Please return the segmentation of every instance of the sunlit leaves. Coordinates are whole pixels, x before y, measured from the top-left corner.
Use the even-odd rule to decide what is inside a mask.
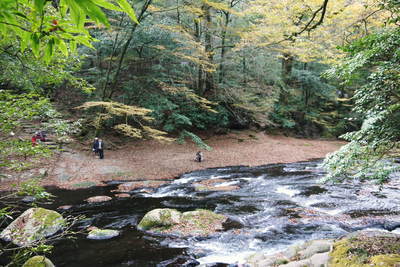
[[[131,19],[137,23],[136,17],[132,7],[127,0],[61,0],[55,4],[51,1],[41,0],[2,0],[0,3],[0,44],[11,39],[17,39],[20,44],[20,48],[21,52],[30,47],[37,58],[42,58],[45,62],[49,62],[53,57],[57,50],[61,51],[64,55],[68,55],[68,50],[75,51],[77,45],[80,44],[93,48],[91,44],[93,40],[85,26],[95,23],[109,26],[109,21],[104,11],[108,9],[128,14]]]

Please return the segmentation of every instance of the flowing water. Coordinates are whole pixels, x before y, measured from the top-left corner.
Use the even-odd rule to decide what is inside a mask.
[[[117,181],[105,186],[71,191],[63,190],[49,190],[58,197],[54,203],[45,207],[54,209],[60,205],[74,205],[65,215],[85,215],[86,219],[79,222],[77,229],[92,225],[101,228],[121,230],[121,236],[108,240],[89,240],[81,233],[75,241],[67,240],[57,243],[50,259],[58,266],[194,266],[200,263],[225,263],[216,266],[241,263],[247,255],[257,252],[271,253],[284,249],[288,246],[307,240],[325,238],[336,238],[355,230],[367,228],[379,228],[391,231],[400,226],[400,181],[396,180],[382,188],[378,185],[370,184],[352,183],[336,185],[319,184],[318,180],[324,176],[324,172],[320,168],[320,161],[285,164],[275,164],[256,167],[236,166],[201,170],[185,174],[171,183],[161,187],[154,192],[149,193],[141,189],[130,192],[131,198],[117,199],[111,191],[116,188]],[[200,208],[207,209],[226,215],[235,222],[229,230],[217,233],[209,237],[188,237],[184,238],[151,234],[137,230],[136,226],[145,213],[156,208],[174,208],[184,212]],[[219,179],[215,187],[236,186],[238,190],[222,191],[196,191],[197,183],[210,179]],[[112,195],[113,200],[105,203],[87,204],[84,199],[98,195]]]

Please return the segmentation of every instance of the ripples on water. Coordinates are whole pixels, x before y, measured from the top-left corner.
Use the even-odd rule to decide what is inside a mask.
[[[320,161],[299,163],[266,165],[258,167],[247,167],[243,166],[207,169],[185,174],[170,184],[163,186],[153,193],[131,192],[131,197],[127,199],[115,199],[110,202],[99,204],[83,204],[86,197],[97,195],[113,195],[111,191],[116,185],[71,191],[59,190],[51,191],[59,198],[48,208],[54,208],[62,204],[75,205],[67,214],[78,215],[85,214],[88,219],[79,223],[81,228],[87,225],[121,230],[121,236],[110,240],[98,241],[88,240],[82,235],[75,241],[63,241],[56,245],[56,249],[50,257],[57,266],[181,266],[196,259],[199,263],[240,263],[248,255],[257,251],[272,253],[293,244],[312,239],[339,237],[351,231],[370,227],[392,230],[400,225],[400,191],[397,185],[380,188],[373,184],[347,184],[335,185],[319,184],[318,180],[325,175],[319,166]],[[152,235],[137,230],[136,225],[145,213],[156,208],[173,208],[183,211],[204,208],[223,214],[242,224],[241,228],[219,233],[207,238],[183,238]],[[237,185],[239,190],[229,191],[196,191],[194,184],[207,179],[223,179],[216,187]]]

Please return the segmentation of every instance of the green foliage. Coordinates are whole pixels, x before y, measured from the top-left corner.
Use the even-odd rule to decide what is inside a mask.
[[[400,131],[398,126],[400,122],[400,112],[398,103],[400,98],[400,60],[398,50],[400,43],[400,30],[393,29],[372,34],[348,47],[350,56],[342,66],[337,68],[338,73],[348,81],[353,78],[353,74],[365,68],[369,69],[371,73],[368,78],[368,83],[357,89],[354,96],[355,102],[354,111],[362,115],[364,120],[361,129],[341,136],[346,140],[350,142],[337,152],[327,157],[324,164],[329,173],[326,180],[342,180],[350,177],[360,179],[373,179],[381,182],[387,180],[393,172],[397,171],[398,167],[389,163],[386,159],[398,155],[398,141],[400,137]]]
[[[29,47],[36,58],[42,58],[45,62],[49,62],[56,55],[57,50],[68,57],[68,46],[74,52],[77,45],[82,44],[92,48],[91,41],[93,40],[85,26],[88,23],[95,23],[109,26],[109,22],[102,8],[121,12],[128,14],[132,20],[137,21],[136,17],[132,8],[126,0],[65,0],[57,1],[33,0],[2,0],[0,3],[0,40],[16,39],[20,44],[20,51],[23,52]]]
[[[35,201],[45,200],[49,200],[50,198],[54,197],[53,195],[45,191],[45,189],[41,186],[40,185],[40,180],[38,179],[31,179],[21,183],[18,187],[18,190],[17,195],[24,196],[31,196],[35,198]]]
[[[17,95],[9,91],[0,90],[0,106],[2,107],[2,111],[0,114],[0,122],[1,120],[0,128],[1,132],[7,134],[11,132],[21,125],[22,120],[28,120],[39,119],[43,116],[45,116],[44,113],[52,108],[48,100],[34,93],[22,94]]]
[[[205,149],[209,151],[213,149],[208,145],[199,137],[195,134],[191,132],[184,130],[182,131],[181,131],[180,135],[177,141],[179,142],[177,143],[183,143],[185,142],[185,138],[190,138],[195,144],[201,148]]]

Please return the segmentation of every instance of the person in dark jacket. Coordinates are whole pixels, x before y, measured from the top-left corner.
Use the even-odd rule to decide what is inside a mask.
[[[104,158],[104,147],[105,147],[104,143],[102,139],[98,139],[97,148],[97,150],[99,154],[99,158],[102,159]]]

